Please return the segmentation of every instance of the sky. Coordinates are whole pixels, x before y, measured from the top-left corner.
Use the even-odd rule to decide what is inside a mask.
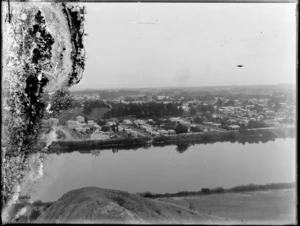
[[[185,87],[235,85],[251,85],[289,83],[296,84],[296,3],[178,3],[84,3],[87,9],[85,31],[84,41],[86,53],[86,67],[81,82],[72,89],[140,88],[165,87]]]

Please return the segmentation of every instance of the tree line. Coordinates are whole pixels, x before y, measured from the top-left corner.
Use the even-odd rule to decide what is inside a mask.
[[[84,115],[87,115],[91,113],[93,109],[98,108],[110,108],[110,106],[103,101],[97,100],[87,100],[89,101],[85,101],[84,104],[83,111]]]
[[[111,110],[107,112],[104,116],[104,118],[120,117],[128,115],[134,115],[138,118],[147,118],[160,117],[171,116],[176,117],[181,116],[182,112],[183,114],[183,110],[178,104],[170,103],[167,104],[152,102],[148,103],[138,104],[132,103],[128,104],[118,103],[113,103],[111,104],[112,106]]]

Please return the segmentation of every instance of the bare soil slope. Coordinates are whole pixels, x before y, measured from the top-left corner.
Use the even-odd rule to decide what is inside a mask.
[[[68,192],[55,202],[48,208],[41,215],[36,221],[36,223],[211,223],[231,223],[227,221],[207,214],[202,214],[196,211],[170,203],[161,201],[144,198],[138,195],[120,191],[107,189],[103,189],[95,187],[87,187]]]

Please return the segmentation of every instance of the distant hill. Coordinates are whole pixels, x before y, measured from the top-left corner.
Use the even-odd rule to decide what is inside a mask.
[[[262,90],[266,89],[271,91],[278,90],[296,90],[296,84],[271,84],[269,85],[243,85],[239,86],[235,85],[229,86],[206,86],[184,87],[168,87],[146,88],[119,88],[111,89],[113,88],[107,89],[85,89],[71,90],[71,94],[95,94],[108,93],[106,92],[113,93],[117,93],[121,95],[134,95],[146,93],[151,93],[155,94],[165,92],[169,93],[179,91],[184,92],[188,92],[211,91],[217,91],[228,90],[241,91],[245,92],[245,90]]]

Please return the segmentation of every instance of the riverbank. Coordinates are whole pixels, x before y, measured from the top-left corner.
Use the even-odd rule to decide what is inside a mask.
[[[231,188],[225,188],[221,187],[213,188],[203,188],[199,191],[183,191],[175,193],[169,193],[157,194],[159,193],[154,194],[149,192],[141,193],[139,194],[143,197],[150,198],[160,198],[181,197],[196,196],[207,195],[216,194],[237,193],[242,193],[246,192],[263,191],[277,190],[286,189],[295,189],[297,185],[293,182],[294,183],[275,183],[262,185],[252,184],[236,186]]]
[[[277,138],[282,138],[295,137],[295,128],[263,128],[263,129],[236,131],[215,132],[199,133],[191,133],[172,135],[155,137],[151,139],[146,137],[134,138],[121,138],[105,140],[63,141],[65,140],[56,141],[51,144],[49,148],[49,152],[70,152],[76,150],[85,150],[106,149],[115,148],[119,150],[125,149],[124,150],[140,148],[146,148],[152,145],[155,146],[178,145],[184,144],[188,145],[193,144],[211,143],[222,142],[236,142],[244,144],[247,143],[255,143],[262,142],[264,143],[273,140]]]
[[[142,147],[151,142],[151,139],[143,137],[139,137],[141,138],[119,138],[115,139],[99,140],[94,140],[72,141],[56,141],[51,144],[49,148],[49,152],[64,151],[72,151],[80,149],[81,150],[88,150],[103,149],[119,147],[118,148],[130,149],[133,147]]]
[[[202,196],[175,197],[173,198],[163,198],[159,200],[192,209],[211,216],[217,216],[221,219],[227,219],[240,225],[244,224],[251,225],[297,225],[297,189],[280,189],[279,190],[257,191],[252,191],[241,193],[236,192],[223,194],[214,194]]]
[[[205,142],[220,142],[224,141],[241,142],[241,143],[246,142],[252,142],[256,140],[259,141],[269,140],[277,138],[295,137],[295,128],[290,127],[286,128],[282,128],[278,127],[279,128],[266,128],[246,130],[233,131],[215,132],[209,132],[205,133],[201,132],[197,133],[188,133],[173,135],[156,137],[152,139],[154,144],[165,143],[173,143],[186,141]]]
[[[25,199],[18,203],[18,208],[14,211],[17,213],[24,208],[24,213],[15,218],[11,223],[118,223],[163,223],[167,224],[174,223],[227,224],[254,223],[295,223],[296,215],[296,196],[295,183],[281,183],[279,184],[257,185],[247,185],[231,188],[232,192],[223,194],[197,195],[193,194],[192,196],[185,194],[181,196],[171,197],[163,197],[152,199],[148,197],[144,197],[140,194],[132,194],[127,192],[109,189],[105,189],[94,187],[88,187],[69,191],[56,201],[44,203],[41,201],[29,202]],[[23,197],[28,199],[31,197]]]

